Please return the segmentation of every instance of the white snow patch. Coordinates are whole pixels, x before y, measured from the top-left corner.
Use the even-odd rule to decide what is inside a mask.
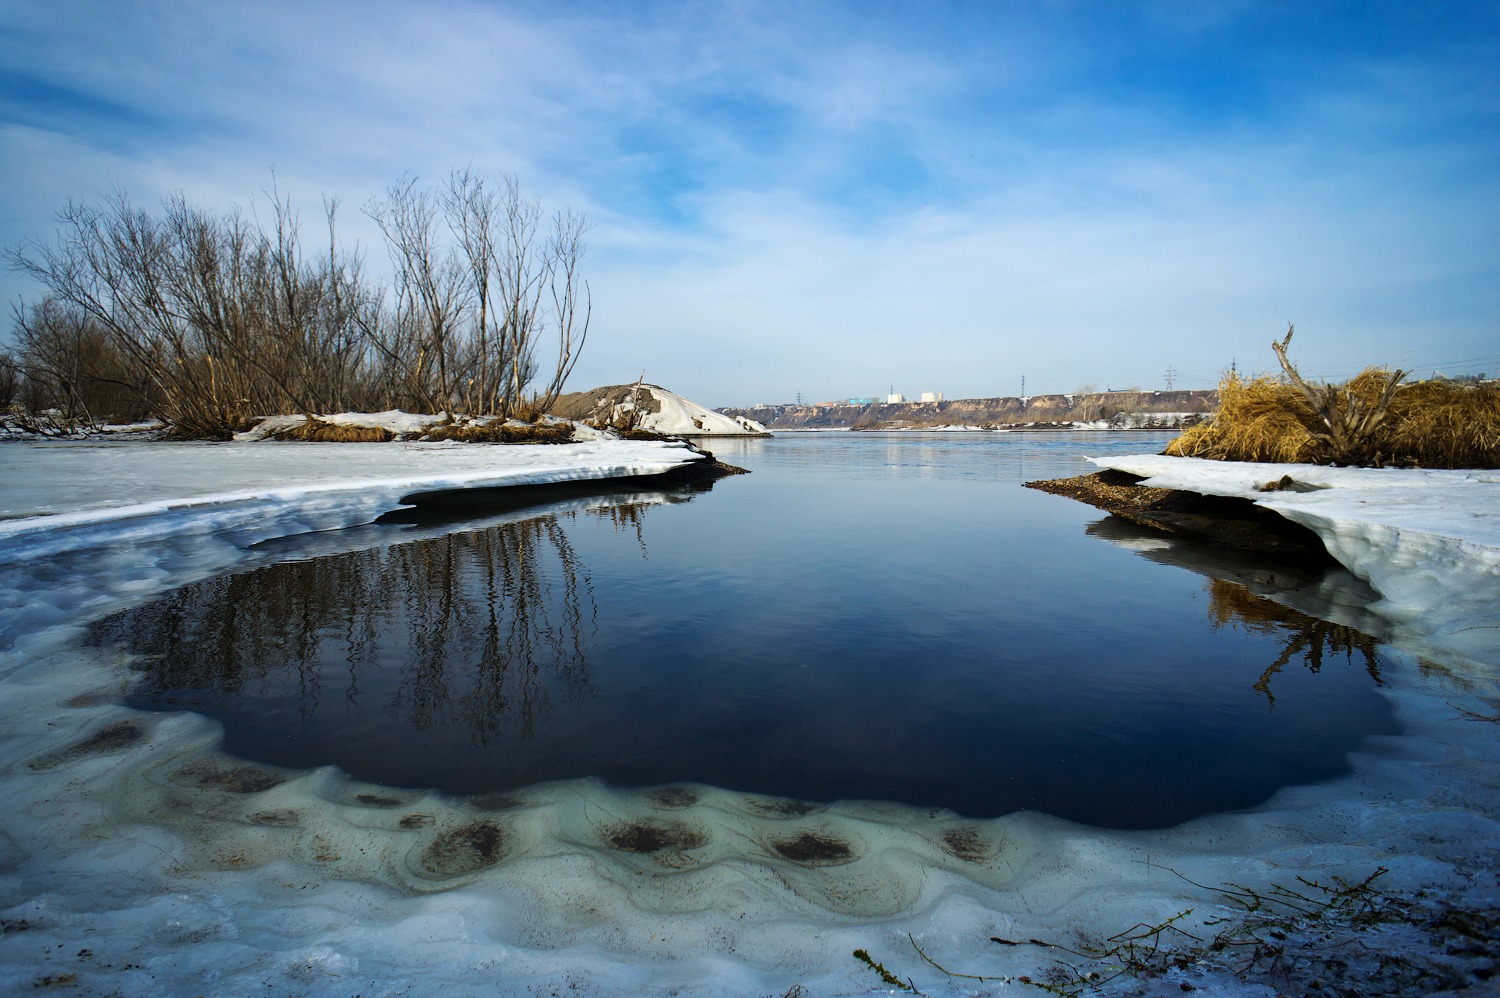
[[[359,413],[351,412],[321,415],[317,417],[321,422],[335,425],[382,428],[399,437],[419,435],[452,418],[449,414],[415,414],[399,410],[390,410],[378,413]],[[300,425],[306,421],[306,416],[298,414],[270,416],[260,421],[250,430],[235,435],[235,440],[245,442],[262,440]]]
[[[659,412],[643,412],[639,424],[642,428],[663,434],[689,436],[748,435],[770,435],[762,424],[742,416],[730,416],[715,412],[659,386],[643,384],[640,391],[654,398],[660,405]],[[633,405],[628,401],[616,405],[617,411],[629,412]]]

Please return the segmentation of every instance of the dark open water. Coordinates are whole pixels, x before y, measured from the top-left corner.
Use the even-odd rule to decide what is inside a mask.
[[[140,652],[142,679],[129,702],[147,709],[195,709],[224,722],[229,752],[291,768],[334,763],[364,781],[477,795],[586,776],[636,788],[695,783],[811,801],[882,799],[985,818],[1029,808],[1104,827],[1164,827],[1200,814],[1255,806],[1281,786],[1336,777],[1362,736],[1395,731],[1391,713],[1377,690],[1381,651],[1369,637],[1287,609],[1243,586],[1304,586],[1315,578],[1296,569],[1153,540],[1078,503],[1021,488],[1022,481],[1088,472],[1081,454],[1156,452],[1161,434],[838,434],[713,443],[721,459],[753,470],[701,492],[618,494],[596,510],[539,506],[504,521],[389,523],[346,532],[340,552],[316,556],[292,541],[283,563],[188,586],[105,621],[97,636]]]

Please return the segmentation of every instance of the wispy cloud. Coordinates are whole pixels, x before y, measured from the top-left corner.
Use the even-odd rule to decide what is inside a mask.
[[[343,197],[345,233],[383,257],[354,207],[407,171],[435,181],[452,165],[514,171],[550,205],[575,204],[595,219],[590,267],[597,330],[576,376],[582,382],[620,381],[641,371],[710,404],[871,392],[886,387],[989,395],[1028,386],[1066,390],[1082,383],[1159,385],[1169,364],[1191,383],[1209,384],[1226,363],[1269,366],[1268,341],[1294,319],[1308,367],[1337,376],[1370,361],[1413,365],[1496,354],[1500,293],[1500,161],[1497,16],[1483,5],[1086,4],[987,5],[607,4],[300,2],[211,9],[173,4],[14,5],[0,16],[0,241],[46,234],[55,207],[123,185],[142,203],[179,188],[204,205],[223,209],[275,181],[313,212],[324,194]],[[12,277],[5,295],[30,293]]]

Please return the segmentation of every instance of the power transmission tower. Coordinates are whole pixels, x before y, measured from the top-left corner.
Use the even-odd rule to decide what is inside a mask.
[[[796,403],[799,407],[803,405],[803,393],[797,391],[796,396]]]
[[[1166,384],[1166,389],[1169,391],[1173,390],[1175,371],[1170,365],[1165,372]]]

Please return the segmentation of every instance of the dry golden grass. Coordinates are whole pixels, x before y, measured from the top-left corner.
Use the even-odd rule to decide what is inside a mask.
[[[1368,437],[1360,463],[1378,466],[1411,466],[1435,468],[1500,468],[1500,385],[1433,380],[1404,385],[1397,389],[1386,414]],[[1220,408],[1215,418],[1187,431],[1167,445],[1166,454],[1223,460],[1280,463],[1325,463],[1324,445],[1315,434],[1318,418],[1302,394],[1290,383],[1264,376],[1246,380],[1232,374],[1220,382]],[[1390,375],[1371,368],[1337,390],[1340,406],[1371,405]]]
[[[1382,443],[1404,463],[1437,468],[1500,468],[1500,384],[1427,381],[1404,386],[1395,396]]]
[[[535,424],[547,413],[547,408],[542,404],[543,400],[534,395],[528,398],[519,399],[512,405],[509,416],[522,422]]]
[[[387,428],[328,423],[314,418],[309,418],[295,426],[272,434],[273,439],[320,442],[386,442],[394,439],[394,434]]]
[[[1220,406],[1214,418],[1191,428],[1168,444],[1166,454],[1226,460],[1283,463],[1299,463],[1312,460],[1317,444],[1304,422],[1312,417],[1311,409],[1298,391],[1287,383],[1263,375],[1249,380],[1230,374],[1219,384]]]
[[[516,425],[498,421],[485,424],[450,424],[432,427],[424,436],[426,440],[452,440],[475,443],[517,443],[558,444],[571,442],[573,429],[567,424],[558,425],[539,423]]]

